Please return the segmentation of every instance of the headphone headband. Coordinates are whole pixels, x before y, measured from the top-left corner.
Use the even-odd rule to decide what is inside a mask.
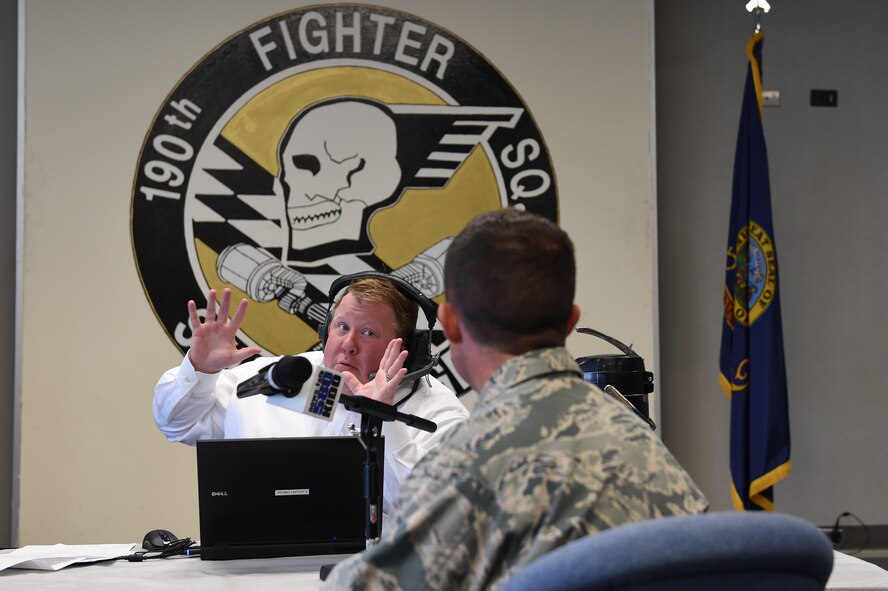
[[[341,276],[331,284],[328,298],[331,311],[336,296],[340,291],[357,279],[370,278],[375,278],[389,282],[395,285],[411,299],[417,303],[425,315],[430,331],[434,328],[437,318],[437,305],[412,284],[398,277],[375,271],[364,271]]]

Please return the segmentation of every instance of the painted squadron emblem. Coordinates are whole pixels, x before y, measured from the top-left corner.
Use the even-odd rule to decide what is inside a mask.
[[[145,139],[134,180],[131,225],[134,254],[146,295],[170,338],[184,352],[191,335],[184,303],[190,298],[201,302],[210,288],[228,288],[254,302],[238,336],[242,343],[256,344],[271,354],[291,354],[317,347],[317,326],[326,314],[328,288],[339,275],[367,270],[388,271],[410,282],[432,299],[443,297],[443,263],[451,238],[478,212],[514,206],[557,220],[557,194],[551,162],[541,135],[526,106],[496,68],[456,36],[411,14],[368,5],[333,4],[295,10],[258,22],[223,42],[190,70],[163,102]],[[434,372],[458,392],[467,389],[449,368],[446,340],[438,333],[433,341],[444,362]]]

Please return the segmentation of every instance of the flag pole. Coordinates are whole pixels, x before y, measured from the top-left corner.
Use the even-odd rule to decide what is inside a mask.
[[[770,6],[767,0],[750,0],[746,5],[746,10],[752,13],[754,18],[754,33],[759,33],[762,29],[763,14],[769,12]]]

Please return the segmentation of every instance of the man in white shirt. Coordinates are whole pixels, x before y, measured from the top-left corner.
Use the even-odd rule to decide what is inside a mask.
[[[417,304],[384,275],[374,273],[356,279],[341,291],[329,316],[323,352],[302,353],[311,362],[344,373],[347,393],[367,397],[398,406],[399,412],[415,415],[437,423],[437,429],[433,434],[396,422],[384,422],[382,434],[386,438],[384,465],[384,510],[388,507],[403,480],[422,457],[439,442],[448,429],[466,419],[469,413],[452,391],[434,377],[426,376],[400,383],[407,370],[404,365],[408,352],[401,347],[416,326]],[[242,300],[230,320],[231,291],[225,288],[216,312],[216,290],[209,291],[206,318],[201,323],[194,300],[187,302],[193,333],[191,346],[181,365],[164,373],[155,387],[153,414],[156,423],[167,439],[193,445],[199,439],[228,438],[351,436],[349,425],[360,426],[361,416],[338,405],[330,423],[270,403],[267,396],[236,397],[237,385],[280,358],[262,357],[246,363],[241,362],[261,352],[257,346],[237,348],[235,336],[247,310],[248,300]]]

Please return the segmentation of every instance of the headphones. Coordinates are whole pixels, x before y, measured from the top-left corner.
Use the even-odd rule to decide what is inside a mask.
[[[325,347],[334,306],[336,295],[343,289],[358,279],[369,278],[374,278],[386,281],[393,285],[407,298],[416,302],[426,317],[428,328],[424,330],[413,330],[404,337],[404,348],[409,352],[404,366],[408,371],[403,380],[404,382],[415,380],[430,373],[433,367],[437,364],[439,356],[433,356],[431,350],[431,335],[437,319],[437,305],[413,285],[402,279],[385,273],[370,271],[365,271],[342,276],[334,281],[331,286],[328,297],[329,305],[325,319],[318,327],[319,336],[321,341],[321,350]]]

